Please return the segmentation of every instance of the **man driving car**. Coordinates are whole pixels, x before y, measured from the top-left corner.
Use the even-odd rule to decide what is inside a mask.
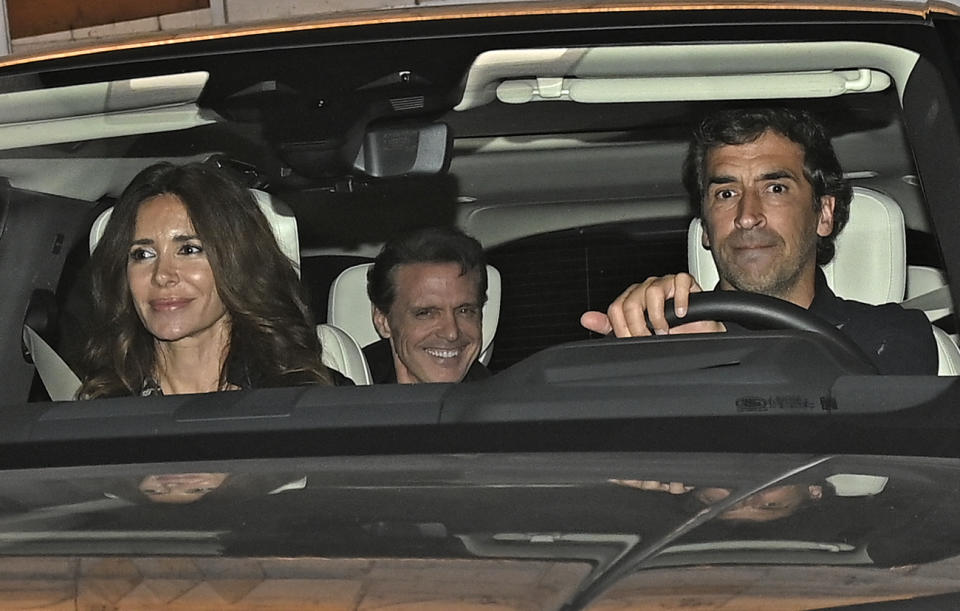
[[[375,383],[410,383],[471,381],[489,377],[490,373],[478,359],[482,343],[482,309],[487,297],[487,272],[482,246],[475,239],[452,227],[429,227],[403,235],[385,244],[368,273],[368,294],[373,305],[373,322],[382,340],[363,348]]]
[[[705,118],[694,132],[684,165],[684,184],[699,209],[704,227],[703,246],[710,250],[720,275],[718,289],[747,291],[776,297],[807,309],[836,326],[856,343],[882,374],[935,374],[937,370],[937,347],[929,324],[923,312],[903,309],[897,304],[870,305],[838,298],[828,286],[820,266],[834,258],[834,240],[847,222],[852,192],[823,126],[806,111],[781,108],[723,110]],[[683,273],[651,278],[627,288],[604,312],[586,312],[580,322],[591,331],[625,337],[666,334],[723,331],[727,328],[721,322],[701,321],[669,327],[664,316],[665,300],[673,298],[676,317],[686,316],[690,294],[703,290],[690,274]]]

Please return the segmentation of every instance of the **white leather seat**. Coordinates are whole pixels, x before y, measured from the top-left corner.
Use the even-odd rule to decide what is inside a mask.
[[[346,332],[332,324],[319,324],[316,329],[322,345],[322,360],[325,365],[342,373],[351,379],[357,385],[369,385],[373,383],[369,367],[358,342]]]
[[[68,401],[76,398],[82,382],[69,366],[51,346],[35,331],[30,326],[24,325],[23,330],[23,341],[39,376],[51,400],[56,401]]]
[[[855,187],[848,223],[836,240],[836,253],[834,259],[823,268],[829,287],[840,297],[872,304],[904,301],[907,279],[904,217],[900,208],[889,196],[866,188]],[[702,245],[703,228],[699,218],[695,218],[689,225],[687,242],[689,271],[703,288],[712,289],[720,280],[711,252]],[[937,327],[933,327],[939,354],[939,375],[960,375],[960,348],[946,333]]]
[[[348,332],[362,346],[366,346],[381,339],[372,321],[372,306],[367,293],[367,273],[373,263],[364,263],[347,268],[339,274],[330,287],[327,318],[328,322]],[[483,307],[482,344],[479,360],[484,364],[488,364],[492,355],[494,339],[498,325],[501,299],[501,278],[499,270],[487,264],[488,287],[487,292],[487,301]]]
[[[946,275],[942,270],[927,266],[910,265],[907,269],[907,281],[905,298],[923,304],[922,309],[932,322],[951,314],[953,310],[949,297],[948,290],[944,291],[948,285]],[[942,299],[934,296],[939,296],[946,291]]]

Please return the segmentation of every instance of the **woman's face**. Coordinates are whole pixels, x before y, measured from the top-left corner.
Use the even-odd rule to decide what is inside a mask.
[[[175,474],[149,475],[142,480],[138,486],[141,492],[152,501],[160,503],[183,504],[194,502],[221,486],[227,477],[227,473],[185,473]]]
[[[127,276],[133,302],[140,319],[148,331],[160,341],[168,342],[189,343],[222,340],[226,335],[229,316],[219,296],[211,267],[202,243],[194,228],[185,206],[176,195],[163,194],[147,200],[140,205],[127,260]]]

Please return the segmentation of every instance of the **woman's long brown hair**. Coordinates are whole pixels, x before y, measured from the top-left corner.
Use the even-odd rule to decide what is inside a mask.
[[[83,381],[78,397],[85,398],[138,394],[146,378],[157,375],[157,354],[155,339],[143,325],[132,303],[126,267],[140,204],[162,194],[174,195],[182,201],[206,251],[220,297],[230,315],[231,329],[228,353],[220,374],[221,388],[227,384],[227,375],[243,377],[229,382],[256,387],[286,386],[307,383],[332,384],[332,376],[321,361],[321,348],[297,275],[289,259],[281,251],[269,225],[250,192],[218,168],[197,163],[180,166],[163,162],[141,170],[122,194],[90,261],[93,317],[81,365]]]

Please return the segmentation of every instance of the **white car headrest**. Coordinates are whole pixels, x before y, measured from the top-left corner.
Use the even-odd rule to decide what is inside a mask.
[[[903,301],[906,283],[905,227],[901,209],[892,199],[881,193],[861,187],[854,187],[849,221],[836,239],[836,255],[823,269],[828,285],[842,298],[873,304]],[[689,272],[705,290],[712,290],[720,280],[711,252],[702,246],[702,227],[699,217],[690,222],[687,239]]]
[[[336,370],[352,380],[357,385],[372,385],[372,377],[361,347],[352,336],[340,329],[330,324],[321,324],[316,327],[317,334],[322,346],[322,358],[324,365]]]
[[[372,306],[367,293],[367,271],[373,266],[372,262],[353,266],[340,273],[331,285],[328,302],[327,321],[350,334],[363,347],[381,339],[372,321]],[[487,264],[488,287],[487,292],[487,301],[483,308],[482,332],[483,336],[479,360],[486,365],[492,354],[493,342],[499,319],[501,299],[501,278],[499,270]]]
[[[285,204],[270,194],[260,190],[250,189],[272,229],[281,251],[290,259],[299,277],[300,274],[300,261],[298,228],[296,219],[291,209]],[[94,222],[90,230],[89,247],[91,254],[102,237],[113,210],[112,207],[103,211]]]

